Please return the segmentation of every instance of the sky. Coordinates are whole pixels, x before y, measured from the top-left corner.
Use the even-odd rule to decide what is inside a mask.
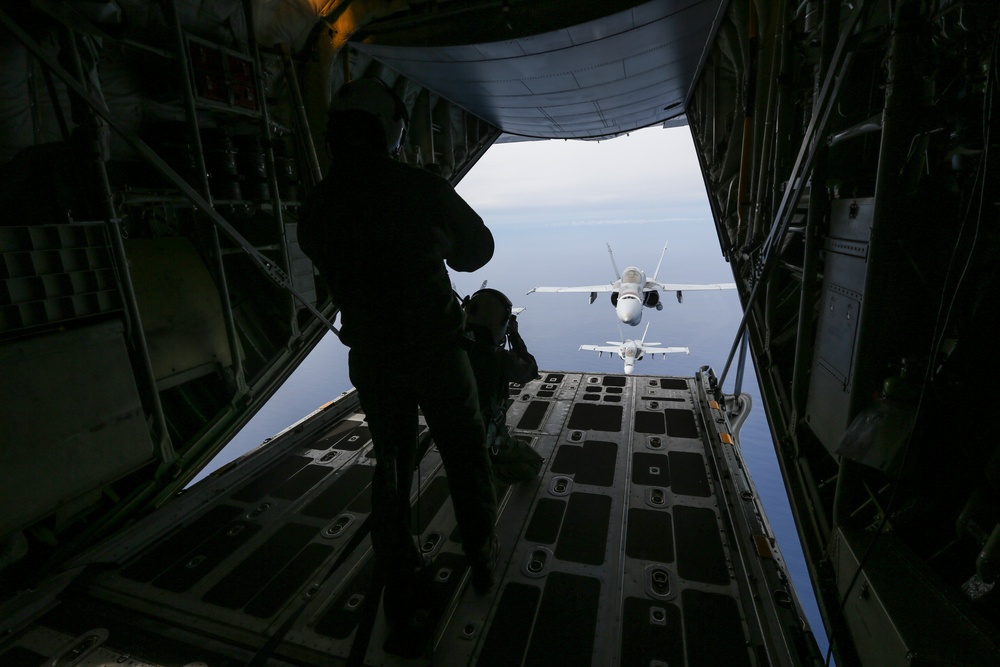
[[[493,259],[478,272],[451,274],[458,293],[472,294],[483,282],[506,293],[523,312],[518,316],[519,330],[542,371],[622,372],[619,357],[579,350],[579,346],[640,337],[648,322],[648,341],[690,348],[690,353],[637,361],[635,373],[691,377],[702,366],[710,366],[721,376],[742,315],[736,291],[689,292],[679,304],[673,294],[662,294],[663,311],[645,309],[641,325],[622,332],[608,294],[600,294],[592,305],[587,294],[527,294],[532,287],[589,285],[611,282],[616,278],[607,246],[611,245],[618,270],[635,265],[651,277],[666,243],[667,249],[657,278],[665,283],[733,283],[731,268],[722,255],[688,127],[664,129],[649,128],[607,141],[536,141],[495,144],[455,188],[482,217],[495,236],[496,248]],[[213,468],[244,453],[350,388],[346,367],[347,349],[329,333],[300,367],[214,463]],[[742,451],[821,651],[826,651],[826,643],[752,371],[748,368],[744,388],[755,405],[741,435]],[[735,364],[723,389],[734,391]]]

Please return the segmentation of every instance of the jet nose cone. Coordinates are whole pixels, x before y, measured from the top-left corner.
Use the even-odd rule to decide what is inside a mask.
[[[624,369],[624,373],[627,375],[632,375],[634,371],[634,366],[626,366]]]
[[[640,301],[630,299],[626,301],[619,301],[618,312],[619,317],[622,323],[633,326],[640,324],[642,313],[642,305]]]

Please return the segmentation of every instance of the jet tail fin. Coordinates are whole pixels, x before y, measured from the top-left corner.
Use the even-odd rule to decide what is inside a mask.
[[[621,275],[614,261],[613,252],[611,248],[610,243],[607,243],[607,246],[612,265],[615,273],[616,280],[621,280]]]
[[[669,242],[666,241],[663,248],[662,252],[653,277],[653,281],[657,280],[658,273],[662,264],[663,259]]]
[[[451,285],[454,292],[462,299],[466,298],[458,290],[456,284],[454,280],[452,280]],[[483,281],[479,289],[482,290],[486,288],[489,279]],[[533,287],[528,293],[529,294],[535,291]]]

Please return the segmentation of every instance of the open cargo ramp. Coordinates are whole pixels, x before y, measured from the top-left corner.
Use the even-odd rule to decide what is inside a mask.
[[[738,428],[749,404],[718,393],[714,374],[706,367],[693,378],[545,372],[527,385],[511,385],[508,426],[546,458],[539,477],[501,490],[498,533],[502,549],[493,593],[481,597],[470,587],[439,455],[431,446],[415,474],[414,532],[432,566],[429,606],[439,620],[428,656],[411,662],[382,652],[387,627],[369,591],[371,552],[366,529],[373,460],[369,433],[352,391],[195,486],[112,542],[80,559],[73,584],[40,591],[5,615],[13,632],[0,650],[2,664],[34,664],[74,653],[77,665],[128,664],[265,664],[613,665],[805,664],[816,650],[738,447]]]

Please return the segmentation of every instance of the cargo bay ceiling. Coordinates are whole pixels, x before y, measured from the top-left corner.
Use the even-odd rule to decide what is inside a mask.
[[[350,44],[378,61],[510,134],[541,138],[587,139],[613,136],[683,116],[684,106],[726,0],[655,0],[651,2],[472,2],[462,0],[391,5],[397,10],[388,12],[386,3],[358,1],[335,5],[325,18],[335,43],[338,35],[349,36]]]

